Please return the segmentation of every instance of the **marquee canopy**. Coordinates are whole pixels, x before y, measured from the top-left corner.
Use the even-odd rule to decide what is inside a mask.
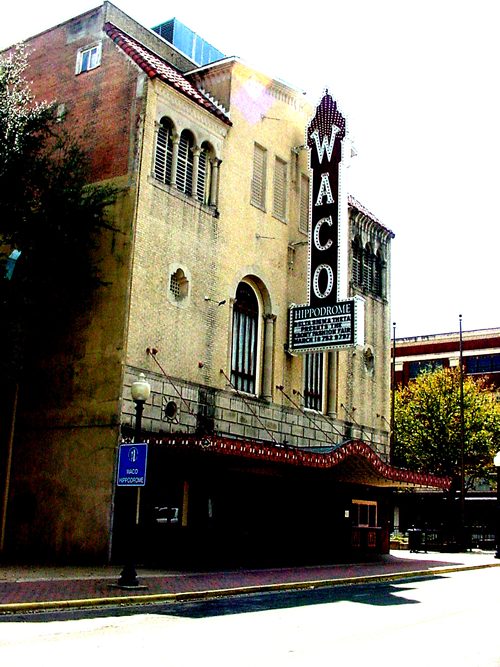
[[[303,448],[247,439],[236,439],[218,436],[176,435],[150,437],[146,442],[184,453],[195,452],[206,455],[214,455],[283,466],[330,470],[337,481],[342,482],[362,484],[379,487],[408,488],[422,488],[448,490],[451,484],[451,479],[430,474],[411,471],[395,467],[383,461],[367,443],[359,440],[351,440],[337,445],[309,448]]]

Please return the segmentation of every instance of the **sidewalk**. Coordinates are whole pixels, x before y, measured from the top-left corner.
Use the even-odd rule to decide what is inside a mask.
[[[397,579],[402,577],[429,576],[455,571],[500,566],[500,560],[494,558],[494,552],[476,551],[456,554],[430,553],[411,553],[407,551],[393,551],[376,562],[265,569],[240,569],[212,572],[195,572],[137,569],[141,588],[124,590],[116,586],[121,568],[116,566],[94,567],[56,567],[0,566],[0,614],[60,608],[182,600],[265,591],[306,588],[331,585],[344,585]]]

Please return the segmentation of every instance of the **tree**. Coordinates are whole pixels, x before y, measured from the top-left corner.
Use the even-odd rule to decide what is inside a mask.
[[[460,488],[462,452],[460,376],[460,368],[443,368],[423,373],[395,394],[395,452],[398,462],[410,469],[429,472],[453,478],[452,489]],[[492,461],[494,454],[500,447],[500,405],[484,379],[465,376],[463,382],[464,439],[463,449],[466,490],[471,488],[478,482],[487,478],[492,471]]]
[[[21,44],[10,54],[0,58],[0,317],[2,324],[0,334],[2,373],[12,377],[19,374],[32,330],[40,334],[40,322],[50,320],[53,332],[77,302],[81,308],[101,278],[93,254],[100,230],[110,226],[106,217],[107,207],[116,199],[115,187],[90,184],[89,162],[77,138],[66,129],[64,119],[58,112],[58,103],[36,103],[24,75],[29,63],[27,53]],[[12,271],[6,272],[6,263],[14,249],[19,256]]]

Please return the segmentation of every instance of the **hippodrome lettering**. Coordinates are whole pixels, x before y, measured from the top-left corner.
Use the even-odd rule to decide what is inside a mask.
[[[351,307],[350,303],[338,303],[331,306],[315,307],[303,307],[295,308],[295,321],[303,319],[309,319],[312,317],[325,317],[343,315],[351,315]]]
[[[128,477],[120,477],[118,481],[119,485],[144,485],[145,481],[144,476],[140,477],[130,477],[126,476]]]

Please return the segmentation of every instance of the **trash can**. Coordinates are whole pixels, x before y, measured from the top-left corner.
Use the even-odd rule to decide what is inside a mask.
[[[410,552],[416,552],[422,550],[422,530],[417,528],[412,528],[408,530],[408,544]]]

